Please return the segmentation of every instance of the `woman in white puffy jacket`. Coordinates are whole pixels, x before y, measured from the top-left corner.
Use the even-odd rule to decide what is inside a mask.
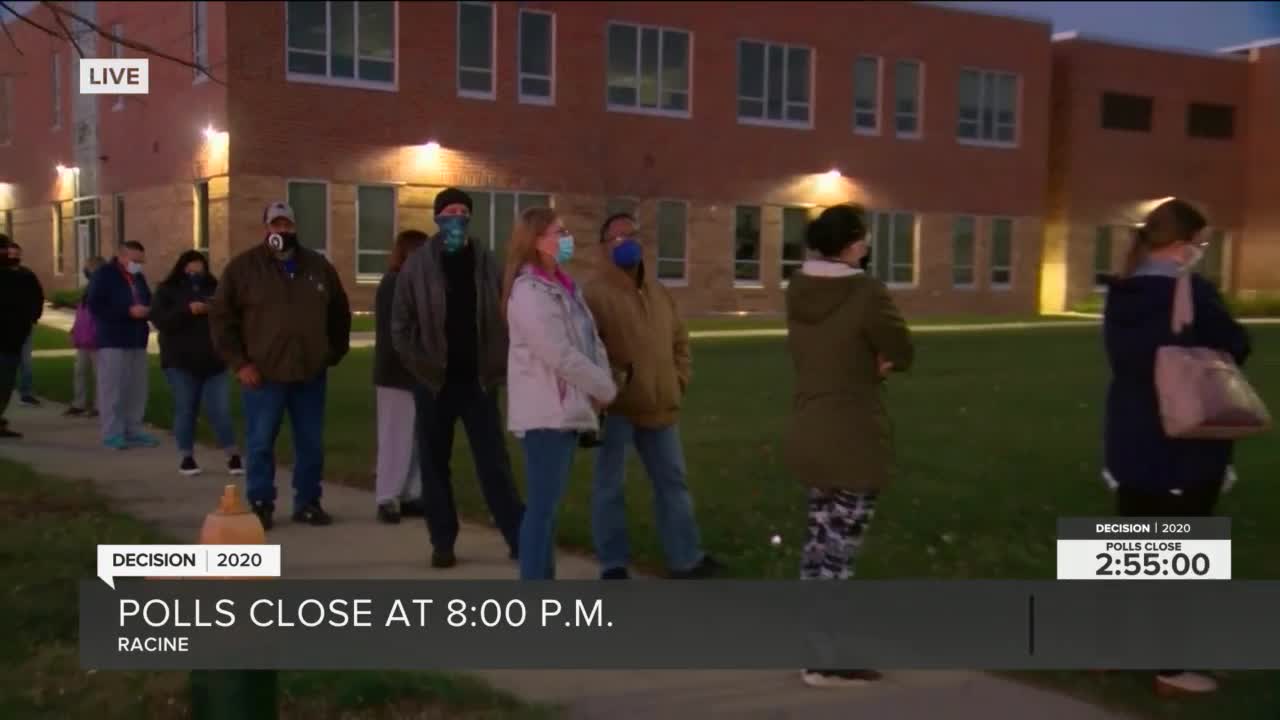
[[[523,212],[510,242],[503,286],[510,341],[507,372],[509,429],[521,440],[526,460],[526,506],[519,537],[520,579],[554,579],[555,525],[557,511],[566,489],[580,433],[599,431],[599,412],[615,398],[616,386],[593,318],[577,286],[560,267],[573,255],[574,242],[552,209],[531,208]]]

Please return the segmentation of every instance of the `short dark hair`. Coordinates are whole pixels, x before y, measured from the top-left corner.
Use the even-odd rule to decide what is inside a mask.
[[[423,231],[415,229],[406,229],[397,234],[388,262],[388,272],[399,272],[411,254],[430,240],[429,236]]]
[[[6,233],[0,233],[0,247],[7,248],[13,244],[12,241]]]
[[[600,243],[607,242],[607,233],[611,224],[619,220],[628,220],[635,223],[636,219],[632,213],[626,212],[617,212],[607,217],[601,226],[599,236]]]
[[[810,222],[806,230],[805,242],[808,248],[827,258],[837,257],[850,245],[866,238],[868,228],[864,209],[858,205],[843,204],[827,208],[817,218]]]
[[[136,251],[141,252],[145,252],[145,248],[140,242],[134,241],[127,241],[121,244],[122,249],[127,249]]]

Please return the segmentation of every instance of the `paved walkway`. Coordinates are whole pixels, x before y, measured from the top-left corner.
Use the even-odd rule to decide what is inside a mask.
[[[893,672],[879,686],[853,690],[813,690],[801,685],[796,671],[497,671],[477,672],[495,685],[530,699],[567,705],[573,718],[722,718],[772,720],[832,720],[858,717],[900,720],[989,720],[994,717],[1052,720],[1118,720],[1120,716],[1067,697],[975,672]],[[204,515],[214,507],[228,478],[215,471],[193,478],[180,477],[171,439],[158,449],[119,452],[101,448],[95,422],[60,418],[61,408],[50,405],[40,408],[12,407],[9,416],[13,427],[27,434],[25,440],[0,442],[0,456],[26,463],[46,474],[91,480],[120,509],[182,539],[196,540]],[[269,538],[283,546],[284,575],[295,578],[503,579],[517,576],[497,531],[471,524],[464,525],[457,550],[461,564],[450,570],[431,570],[425,528],[417,521],[386,527],[373,521],[374,500],[371,492],[333,484],[326,487],[325,504],[338,521],[327,529],[292,525],[285,514]],[[563,578],[587,579],[596,577],[596,565],[583,556],[562,553],[556,563]],[[218,452],[202,452],[208,468],[217,468]],[[289,472],[281,470],[281,488],[287,492]]]

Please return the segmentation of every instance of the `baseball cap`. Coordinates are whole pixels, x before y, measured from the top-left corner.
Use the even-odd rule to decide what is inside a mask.
[[[286,203],[280,201],[276,201],[269,204],[264,211],[264,223],[268,224],[279,218],[285,218],[294,223],[295,217],[292,208]]]

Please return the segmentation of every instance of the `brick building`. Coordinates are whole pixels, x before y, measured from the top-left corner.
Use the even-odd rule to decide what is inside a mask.
[[[1280,284],[1276,269],[1251,268],[1253,259],[1280,253],[1264,232],[1280,221],[1264,194],[1276,166],[1256,127],[1274,127],[1274,61],[1263,46],[1210,57],[1051,36],[1049,23],[912,3],[757,2],[67,3],[68,7],[114,34],[209,68],[214,80],[179,64],[151,58],[148,96],[80,96],[76,49],[27,25],[7,21],[22,55],[0,41],[0,230],[7,226],[49,287],[74,287],[82,259],[128,238],[147,244],[155,277],[186,247],[208,248],[215,267],[261,239],[261,209],[271,199],[286,198],[296,207],[301,241],[329,254],[360,307],[368,307],[395,229],[432,228],[431,201],[440,187],[458,185],[474,192],[476,236],[501,251],[519,209],[540,203],[555,206],[580,242],[580,262],[591,262],[599,224],[608,211],[633,208],[641,218],[649,259],[689,313],[779,310],[786,277],[803,258],[802,225],[817,208],[851,200],[874,210],[873,264],[909,313],[1024,313],[1066,307],[1090,293],[1094,273],[1124,252],[1121,228],[1138,202],[1179,193],[1205,205],[1222,229],[1218,270],[1232,289],[1266,289]],[[79,43],[89,57],[136,57],[141,53],[83,32]],[[39,6],[28,17],[55,28],[48,10]]]

